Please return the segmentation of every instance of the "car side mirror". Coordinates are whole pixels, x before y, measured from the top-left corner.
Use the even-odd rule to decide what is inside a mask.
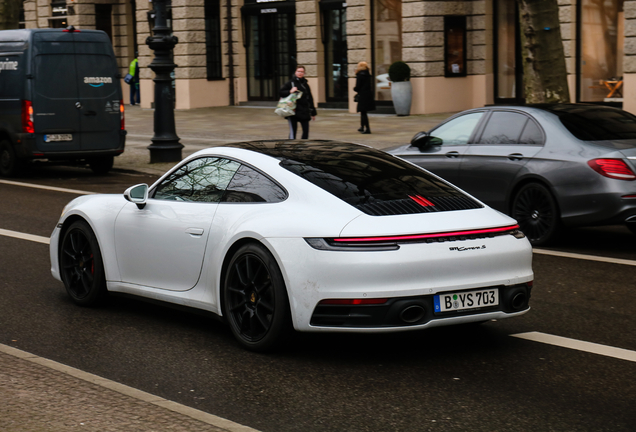
[[[419,132],[412,138],[411,142],[411,146],[416,147],[421,151],[422,151],[434,146],[439,146],[443,144],[443,139],[431,136],[428,132]]]
[[[148,196],[148,184],[140,184],[133,186],[129,187],[124,193],[124,197],[127,201],[135,203],[139,209],[143,209],[145,207]]]

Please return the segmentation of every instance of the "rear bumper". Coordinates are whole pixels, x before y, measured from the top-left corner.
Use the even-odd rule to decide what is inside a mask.
[[[117,146],[109,149],[95,150],[52,151],[44,151],[38,148],[36,142],[36,134],[21,133],[17,134],[17,142],[14,143],[17,157],[20,159],[37,159],[60,160],[80,160],[98,157],[113,156],[117,156],[123,153],[125,148],[125,143],[127,131],[120,131],[120,137]]]

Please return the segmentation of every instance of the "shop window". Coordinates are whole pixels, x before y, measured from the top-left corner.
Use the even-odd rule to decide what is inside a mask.
[[[52,2],[51,3],[51,18],[49,18],[49,26],[52,28],[67,28],[67,8],[65,0],[57,0]]]
[[[597,0],[581,0],[580,5],[579,69],[579,100],[583,102],[622,102],[622,91],[624,28],[623,0],[605,0],[601,2]]]
[[[376,78],[376,100],[381,101],[385,100],[388,101],[392,100],[388,78],[388,70],[391,64],[396,61],[402,60],[402,0],[373,0],[373,11],[374,21],[373,26],[374,46],[375,50],[374,55],[374,67],[372,72]]]
[[[467,75],[466,66],[466,16],[444,16],[444,51],[445,73],[445,77],[464,77]]]
[[[221,37],[220,0],[205,0],[205,23],[206,45],[206,56],[207,80],[223,79],[222,68],[222,48]]]

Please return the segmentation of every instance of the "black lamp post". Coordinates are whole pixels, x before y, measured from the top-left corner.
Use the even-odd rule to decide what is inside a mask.
[[[177,65],[173,64],[171,53],[173,48],[178,42],[178,38],[170,34],[170,29],[167,25],[167,15],[166,0],[154,0],[154,24],[153,35],[147,38],[146,43],[156,54],[149,66],[155,74],[155,90],[154,135],[151,140],[152,144],[147,147],[150,151],[150,163],[180,161],[183,145],[179,143],[179,138],[176,134],[174,112],[174,99],[172,89],[172,80],[171,73]]]

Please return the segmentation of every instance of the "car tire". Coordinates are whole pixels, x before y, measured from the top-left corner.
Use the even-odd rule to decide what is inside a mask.
[[[114,164],[114,156],[105,156],[103,157],[93,158],[88,160],[89,167],[90,167],[94,174],[99,175],[106,175],[112,168]]]
[[[96,306],[103,300],[107,293],[104,268],[100,249],[95,234],[84,220],[73,222],[63,235],[59,253],[59,260],[61,277],[68,294],[75,303],[82,306]]]
[[[20,164],[14,149],[10,141],[5,139],[0,141],[0,176],[7,177],[12,177],[16,175],[18,171]]]
[[[234,253],[225,272],[223,290],[224,313],[233,334],[242,346],[250,350],[262,352],[271,350],[281,345],[288,337],[291,331],[291,324],[289,304],[287,293],[281,272],[274,258],[266,248],[256,243],[250,243],[242,246]]]
[[[530,183],[525,185],[516,193],[512,202],[511,216],[516,219],[519,224],[522,231],[527,237],[533,246],[537,246],[544,245],[554,240],[558,234],[561,223],[560,220],[560,214],[557,203],[550,191],[544,185],[537,183]]]

